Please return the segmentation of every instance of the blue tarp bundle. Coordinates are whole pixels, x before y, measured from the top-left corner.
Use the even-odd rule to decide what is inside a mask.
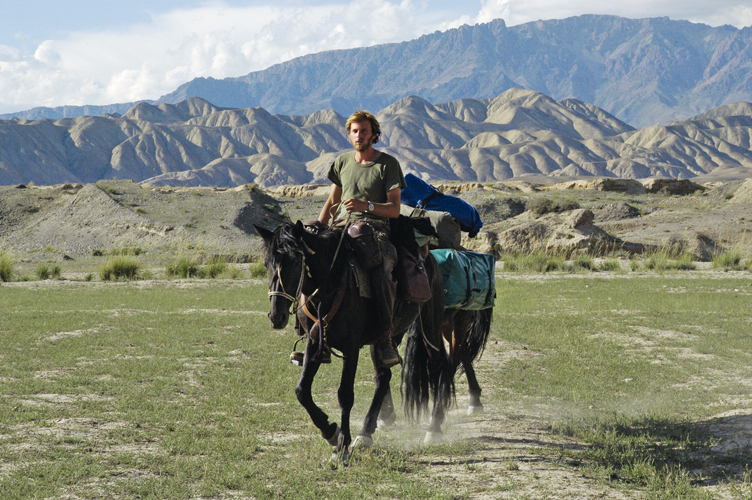
[[[460,198],[449,195],[445,195],[429,184],[413,174],[408,173],[404,175],[407,187],[401,191],[401,203],[414,207],[435,211],[448,212],[459,221],[462,230],[469,233],[469,237],[475,237],[483,225],[480,215],[474,207]]]

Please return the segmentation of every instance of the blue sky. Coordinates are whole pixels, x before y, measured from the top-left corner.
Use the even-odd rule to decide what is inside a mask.
[[[197,76],[220,78],[243,75],[308,53],[409,40],[431,32],[503,18],[509,26],[542,19],[562,18],[584,14],[609,14],[632,18],[665,16],[718,26],[726,23],[740,28],[752,25],[752,0],[632,0],[616,4],[597,0],[357,0],[121,0],[114,2],[98,0],[0,0],[0,114],[42,106],[105,104],[158,98]]]

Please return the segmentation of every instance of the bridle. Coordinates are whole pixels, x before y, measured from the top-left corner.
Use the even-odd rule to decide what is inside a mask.
[[[306,252],[315,255],[315,251],[308,247],[304,240],[300,240],[305,250],[297,249],[293,252],[301,254],[301,270],[297,289],[294,296],[287,292],[282,281],[281,270],[281,262],[276,265],[268,294],[270,301],[274,297],[281,297],[291,302],[290,314],[295,315],[302,300],[302,306],[300,307],[307,317],[313,321],[318,330],[320,355],[326,340],[326,328],[331,320],[338,311],[344,297],[347,274],[342,275],[343,280],[334,298],[334,302],[328,314],[323,315],[320,309],[322,304],[319,302],[317,314],[315,314],[309,309],[308,305],[313,297],[320,293],[319,287],[311,294],[307,296],[302,293],[303,284],[306,276],[313,278],[306,262]],[[344,238],[346,226],[338,243],[329,272],[331,273]],[[272,289],[275,277],[281,290]],[[349,222],[349,215],[346,222]]]
[[[298,307],[298,305],[301,295],[305,275],[308,268],[305,259],[305,252],[296,249],[295,252],[301,254],[301,272],[298,282],[298,286],[294,296],[288,293],[285,289],[281,274],[281,263],[275,266],[274,276],[275,276],[281,290],[273,290],[272,288],[274,281],[273,277],[268,294],[270,300],[274,297],[281,297],[290,301],[291,303],[290,314],[294,314]],[[309,277],[310,275],[310,271],[308,271]]]

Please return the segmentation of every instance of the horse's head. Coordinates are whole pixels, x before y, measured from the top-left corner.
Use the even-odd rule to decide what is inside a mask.
[[[288,323],[290,314],[296,308],[305,276],[305,270],[306,246],[301,242],[306,229],[299,220],[296,224],[286,223],[278,226],[273,232],[254,225],[256,231],[264,240],[265,257],[264,262],[267,269],[270,304],[270,309],[268,316],[273,328],[278,329],[284,328]]]

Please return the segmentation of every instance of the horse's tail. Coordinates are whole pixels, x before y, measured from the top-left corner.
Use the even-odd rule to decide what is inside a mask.
[[[438,405],[446,411],[454,400],[455,391],[453,371],[438,326],[434,329],[439,335],[426,335],[420,316],[409,328],[406,346],[404,365],[402,372],[402,389],[405,413],[408,419],[414,421],[419,421],[423,412],[427,411],[430,398],[433,397],[434,407]]]
[[[481,357],[487,343],[490,334],[491,324],[493,313],[493,308],[488,308],[477,311],[473,311],[473,316],[468,326],[466,341],[466,351],[472,363]]]

